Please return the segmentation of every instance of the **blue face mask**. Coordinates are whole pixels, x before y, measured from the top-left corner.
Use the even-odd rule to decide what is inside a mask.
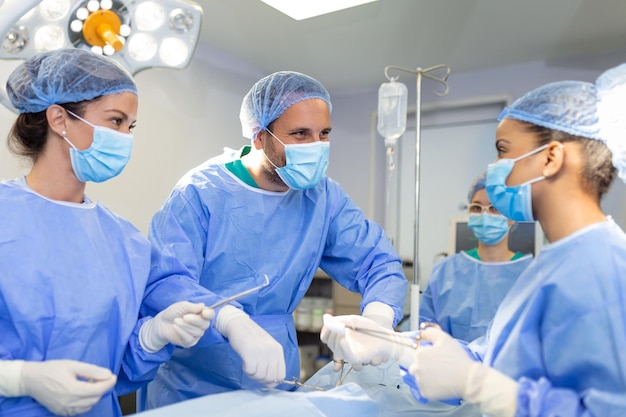
[[[87,121],[68,110],[69,113],[94,128],[93,141],[90,147],[85,150],[78,150],[63,133],[63,139],[71,145],[70,152],[71,163],[75,174],[80,181],[102,182],[117,176],[125,167],[130,157],[133,144],[133,135],[123,133],[101,126],[96,126]]]
[[[285,167],[277,167],[268,157],[268,161],[275,167],[276,172],[285,184],[289,187],[296,190],[301,190],[313,187],[318,184],[326,172],[329,162],[329,150],[330,146],[329,142],[324,142],[320,141],[303,144],[285,144],[270,131],[266,129],[275,139],[283,145],[285,149],[286,163]]]
[[[515,162],[539,152],[548,147],[548,145],[544,145],[514,159],[503,158],[494,163],[488,165],[486,176],[485,190],[492,205],[503,215],[512,220],[520,222],[528,222],[535,221],[532,212],[531,189],[531,184],[545,179],[545,176],[541,176],[516,186],[507,186],[506,181],[512,170]]]
[[[472,231],[478,240],[487,245],[494,245],[502,241],[509,230],[508,222],[506,217],[502,215],[497,215],[486,213],[482,214],[470,214],[468,222],[468,226]]]

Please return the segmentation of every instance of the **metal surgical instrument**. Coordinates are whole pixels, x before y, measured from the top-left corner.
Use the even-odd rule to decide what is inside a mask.
[[[298,381],[296,377],[294,376],[292,380],[283,380],[275,381],[282,384],[288,384],[297,386],[307,388],[313,389],[319,391],[325,391],[325,389],[321,387],[306,384],[299,381]]]
[[[207,308],[214,309],[230,302],[255,292],[269,285],[269,278],[267,274],[263,274],[265,278],[264,283],[260,285],[241,292],[219,301]]]
[[[337,362],[342,364],[341,365],[340,375],[336,384],[335,387],[338,387],[342,385],[345,379],[353,368],[352,366],[344,373],[344,367],[346,362],[343,360],[334,360],[333,358],[333,362]]]

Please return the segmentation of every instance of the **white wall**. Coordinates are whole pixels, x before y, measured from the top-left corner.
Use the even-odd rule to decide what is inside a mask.
[[[88,184],[87,193],[93,199],[98,199],[137,225],[146,234],[151,217],[161,205],[176,181],[189,169],[221,151],[224,146],[239,147],[248,142],[241,135],[238,115],[242,97],[256,80],[265,74],[246,64],[214,51],[204,49],[198,50],[191,65],[184,70],[151,69],[136,75],[140,97],[139,121],[135,132],[136,143],[129,166],[120,176],[104,184]],[[372,119],[377,106],[378,83],[367,90],[348,92],[330,92],[333,105],[333,124],[331,161],[329,175],[340,182],[356,203],[364,209],[369,216],[382,224],[384,216],[384,157],[383,141],[374,133]],[[549,67],[540,62],[463,74],[452,73],[449,79],[450,93],[442,99],[431,93],[435,86],[426,80],[422,89],[423,107],[439,102],[474,99],[497,95],[508,95],[515,98],[530,89],[550,81],[568,78],[593,81],[599,73],[588,71]],[[0,178],[10,178],[24,172],[2,144],[0,148]],[[0,107],[0,136],[3,141],[16,115]],[[624,200],[623,193],[609,200],[615,208],[614,215],[621,222],[624,218]],[[414,102],[414,78],[408,77],[400,79],[410,88],[409,103]]]
[[[100,201],[135,224],[146,235],[151,217],[163,203],[176,181],[187,171],[210,157],[221,153],[224,146],[239,147],[249,142],[241,136],[239,113],[242,97],[262,74],[243,62],[236,62],[211,50],[197,50],[192,64],[184,70],[154,69],[143,71],[135,76],[139,92],[139,111],[132,157],[127,167],[118,177],[101,184],[88,183],[86,193],[92,199]],[[27,172],[28,167],[20,164],[6,149],[6,135],[16,115],[2,107],[0,111],[0,178],[11,178]]]

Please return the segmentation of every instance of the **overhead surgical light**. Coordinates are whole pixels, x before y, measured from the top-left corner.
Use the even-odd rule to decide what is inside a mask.
[[[109,56],[126,68],[133,75],[142,70],[155,67],[184,68],[189,64],[198,42],[203,12],[200,6],[189,0],[0,0],[0,60],[16,60],[16,65],[37,53],[71,47],[84,49]],[[14,110],[7,99],[3,81],[0,85],[0,102],[10,109]]]

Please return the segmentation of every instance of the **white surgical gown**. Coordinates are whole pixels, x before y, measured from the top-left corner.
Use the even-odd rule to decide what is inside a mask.
[[[484,336],[491,321],[499,305],[519,276],[532,261],[532,255],[526,255],[507,262],[485,262],[471,256],[464,252],[460,252],[440,260],[434,267],[420,304],[419,322],[434,322],[439,324],[443,330],[460,340],[469,341]]]
[[[223,166],[227,158],[217,157],[192,170],[180,180],[160,211],[154,216],[149,237],[155,247],[152,274],[159,276],[183,273],[196,277],[201,285],[222,296],[228,296],[261,284],[266,273],[271,281],[268,287],[239,300],[246,313],[276,339],[284,348],[288,380],[300,375],[296,333],[292,313],[306,292],[319,266],[347,289],[362,294],[361,307],[377,300],[394,308],[396,324],[400,319],[406,295],[407,281],[403,274],[400,259],[379,225],[368,220],[336,182],[325,176],[316,187],[302,191],[271,192],[246,185]],[[155,379],[147,388],[147,407],[151,408],[206,394],[261,386],[244,375],[241,360],[224,338],[218,337],[212,328],[193,349],[175,349],[172,360],[161,366]],[[168,282],[153,289],[149,297],[153,306],[157,306],[173,292]]]
[[[604,222],[592,225],[554,243],[544,246],[534,262],[525,270],[502,303],[488,332],[485,363],[519,381],[517,417],[552,416],[568,417],[579,416],[626,416],[626,234],[610,219]]]
[[[156,367],[171,355],[171,347],[155,354],[144,353],[138,342],[138,315],[149,273],[150,244],[136,228],[98,203],[75,204],[49,200],[31,191],[21,178],[0,183],[0,301],[0,359],[36,361],[70,359],[93,364],[110,369],[115,374],[122,373],[120,384],[155,371]],[[49,416],[50,412],[30,397],[0,398],[0,416]],[[85,416],[103,417],[122,416],[116,396],[128,390],[120,385],[106,394]]]

